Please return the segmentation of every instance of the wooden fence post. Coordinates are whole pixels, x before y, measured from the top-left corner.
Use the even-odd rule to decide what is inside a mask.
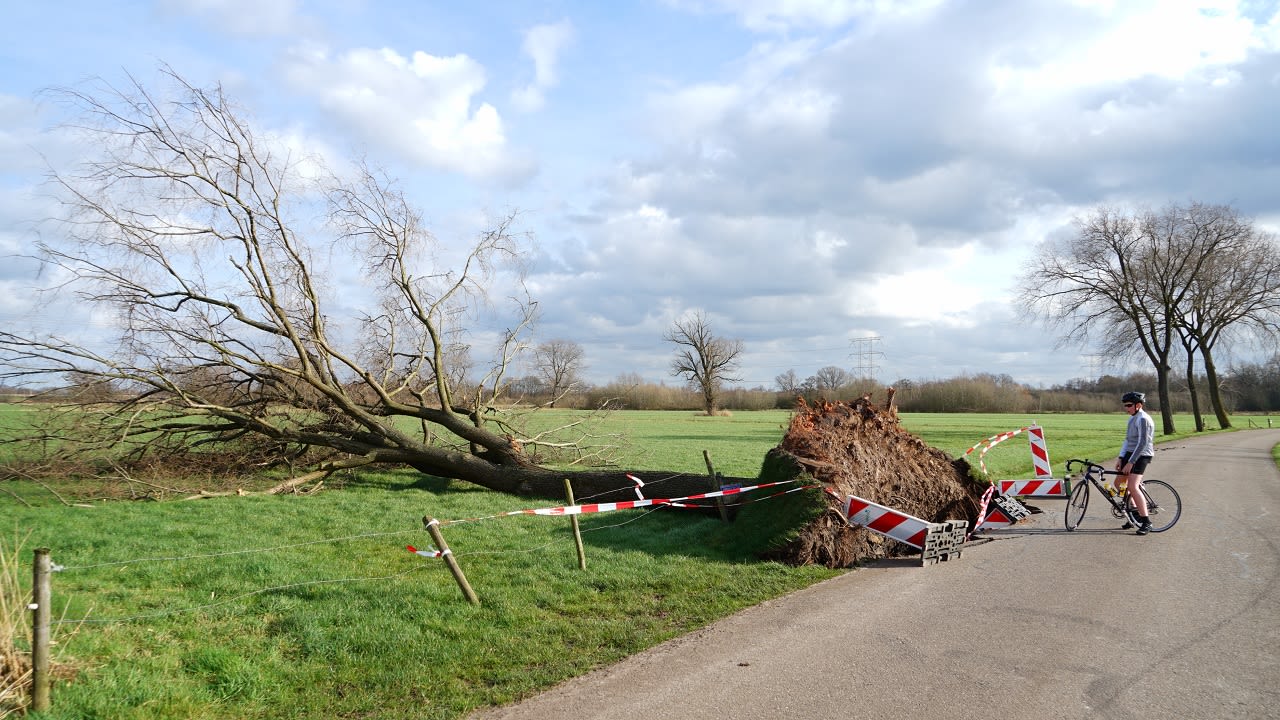
[[[578,565],[580,570],[586,570],[586,563],[585,552],[580,530],[579,519],[577,514],[570,515],[572,532],[574,536],[578,560]],[[570,479],[564,478],[564,484],[568,506],[576,505]]]
[[[710,483],[713,491],[720,491],[722,488],[720,478],[715,471],[708,451],[703,451],[704,458],[710,477]],[[729,522],[728,511],[722,497],[715,497],[715,503],[720,515],[722,522]]]
[[[33,574],[32,631],[32,665],[31,708],[34,712],[43,712],[50,708],[50,671],[51,569],[50,548],[37,548],[34,552]]]
[[[439,524],[438,520],[424,516],[423,521],[443,559],[466,598],[472,605],[480,606],[480,601],[471,587],[439,530]]]

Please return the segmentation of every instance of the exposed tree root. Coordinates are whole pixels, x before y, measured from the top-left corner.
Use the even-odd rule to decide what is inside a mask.
[[[878,408],[866,397],[851,403],[823,402],[811,407],[801,399],[782,443],[770,453],[775,464],[790,465],[793,476],[808,475],[836,496],[854,495],[931,522],[966,518],[972,528],[985,485],[970,477],[968,463],[931,447],[903,428],[893,407]],[[819,564],[830,567],[849,567],[862,560],[910,554],[913,548],[862,528],[849,527],[841,515],[838,499],[828,496],[829,507],[788,542],[766,552],[766,557],[793,564]]]

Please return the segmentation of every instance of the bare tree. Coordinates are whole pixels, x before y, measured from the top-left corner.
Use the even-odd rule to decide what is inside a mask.
[[[1267,258],[1244,251],[1251,230],[1227,208],[1194,204],[1188,206],[1170,205],[1160,211],[1128,214],[1102,207],[1086,218],[1076,220],[1076,234],[1063,240],[1045,242],[1020,281],[1020,303],[1037,315],[1068,327],[1064,339],[1085,341],[1096,334],[1106,351],[1119,355],[1140,348],[1155,369],[1164,433],[1175,433],[1170,396],[1170,364],[1177,340],[1187,354],[1198,352],[1208,365],[1212,363],[1212,347],[1227,328],[1242,322],[1240,314],[1218,324],[1208,322],[1224,304],[1214,290],[1230,285],[1226,280],[1241,272],[1273,278],[1274,266],[1267,271],[1255,265],[1253,258]],[[1275,285],[1264,281],[1262,297],[1270,300],[1254,306],[1248,318],[1274,328]],[[1217,396],[1216,379],[1211,382],[1211,396]],[[1194,365],[1189,357],[1188,373],[1194,375]],[[1227,423],[1223,410],[1218,421]]]
[[[807,379],[805,384],[818,393],[834,393],[852,382],[854,378],[850,372],[836,366],[826,366],[818,370],[814,375]]]
[[[523,450],[531,444],[566,448],[577,462],[602,462],[583,427],[564,428],[567,440],[527,435],[502,405],[510,363],[521,350],[536,307],[524,291],[521,263],[527,252],[508,215],[461,248],[439,243],[397,186],[377,172],[361,167],[350,180],[337,177],[255,131],[219,88],[200,90],[165,67],[176,97],[159,99],[134,80],[122,89],[102,83],[87,91],[62,89],[56,95],[84,116],[77,126],[96,155],[76,171],[53,175],[68,204],[62,236],[40,245],[43,259],[71,278],[61,289],[116,321],[120,334],[109,347],[65,337],[0,330],[0,379],[40,386],[74,372],[80,384],[126,390],[78,415],[88,424],[59,439],[93,452],[109,449],[119,457],[183,452],[261,437],[276,457],[308,457],[321,469],[392,463],[502,491],[559,496],[564,473],[539,466]],[[349,317],[330,314],[335,273],[358,269],[370,287],[363,311]],[[469,330],[480,312],[493,312],[492,294],[506,287],[508,328],[483,342]],[[600,470],[574,473],[580,496],[633,487],[619,472]],[[692,480],[667,485],[676,492],[702,486]]]
[[[1086,341],[1099,335],[1104,349],[1113,354],[1129,353],[1137,343],[1151,362],[1156,373],[1164,434],[1175,432],[1169,393],[1170,354],[1173,350],[1174,329],[1168,317],[1168,304],[1159,282],[1161,271],[1153,265],[1161,260],[1150,235],[1143,232],[1142,220],[1109,208],[1100,208],[1087,218],[1076,220],[1076,233],[1059,241],[1044,241],[1020,280],[1019,301],[1025,308],[1049,321],[1066,327],[1064,343],[1071,339]]]
[[[665,334],[664,339],[677,345],[677,354],[672,366],[672,374],[683,378],[701,393],[705,411],[709,416],[718,413],[719,399],[724,383],[737,381],[731,374],[736,368],[743,349],[743,341],[718,337],[713,333],[708,320],[702,311],[697,311],[676,321],[673,327]]]
[[[585,369],[583,348],[577,343],[562,339],[556,339],[539,344],[534,350],[534,367],[538,375],[550,390],[549,407],[554,407],[556,402],[580,384],[580,375]]]
[[[803,387],[802,382],[794,370],[789,368],[787,371],[775,377],[775,384],[780,392],[795,394],[803,393]]]
[[[1183,343],[1188,352],[1198,352],[1203,361],[1211,405],[1221,428],[1232,427],[1222,398],[1221,385],[1213,352],[1220,342],[1234,331],[1252,330],[1262,337],[1274,337],[1280,327],[1280,250],[1274,236],[1258,231],[1251,221],[1244,219],[1230,206],[1193,204],[1175,210],[1183,225],[1172,249],[1178,253],[1191,253],[1206,245],[1213,248],[1189,286],[1190,292],[1175,309],[1179,330],[1186,336]]]

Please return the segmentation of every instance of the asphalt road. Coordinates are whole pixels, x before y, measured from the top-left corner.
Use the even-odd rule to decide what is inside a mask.
[[[1119,529],[1107,506],[1093,502],[1079,531],[1063,530],[1061,500],[1039,501],[1045,512],[1008,529],[989,531],[990,541],[968,547],[959,559],[922,568],[908,560],[883,562],[763,604],[520,703],[473,714],[474,720],[604,719],[953,718],[1280,718],[1280,476],[1269,454],[1280,430],[1254,430],[1192,439],[1161,446],[1147,476],[1171,482],[1183,497],[1183,517],[1171,531],[1140,537]],[[1054,457],[1058,474],[1066,458]]]

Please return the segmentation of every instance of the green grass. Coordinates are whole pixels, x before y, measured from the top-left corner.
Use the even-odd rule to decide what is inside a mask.
[[[0,483],[0,509],[29,547],[50,546],[54,562],[67,568],[54,576],[55,616],[90,620],[78,628],[63,624],[57,654],[79,673],[54,689],[52,718],[455,718],[476,707],[515,700],[748,607],[838,574],[818,567],[795,568],[755,560],[753,529],[674,511],[635,511],[581,516],[588,570],[578,570],[567,518],[521,516],[452,523],[542,504],[499,495],[465,484],[400,471],[361,474],[341,489],[308,496],[257,496],[168,503],[115,502],[68,508],[38,484]],[[780,441],[790,413],[771,411],[712,418],[677,412],[621,412],[610,419],[632,439],[628,467],[705,474],[704,448],[724,475],[755,477],[765,453]],[[1056,474],[1067,457],[1111,458],[1123,436],[1125,416],[1041,416]],[[991,415],[904,415],[905,426],[954,456],[988,436],[1027,425],[1031,417]],[[466,603],[441,560],[411,555],[403,545],[430,546],[420,520],[425,514],[445,521],[444,534],[483,604],[477,608]],[[1025,433],[998,446],[985,457],[997,477],[1031,476]]]

